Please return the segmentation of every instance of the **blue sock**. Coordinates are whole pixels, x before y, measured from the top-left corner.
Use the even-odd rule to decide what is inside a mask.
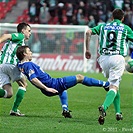
[[[64,91],[60,94],[59,93],[60,100],[62,107],[63,110],[68,110],[68,100],[67,91],[66,90]]]
[[[102,87],[106,87],[107,83],[107,82],[99,80],[92,78],[84,77],[84,79],[82,83],[83,84],[87,86],[93,86]]]

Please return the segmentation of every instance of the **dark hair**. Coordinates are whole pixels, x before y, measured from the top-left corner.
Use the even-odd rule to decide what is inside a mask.
[[[114,11],[112,13],[114,19],[117,19],[122,20],[122,19],[124,16],[124,11],[121,9],[118,8],[114,9]]]
[[[17,48],[16,55],[17,57],[20,61],[23,60],[24,56],[24,52],[26,52],[26,48],[30,48],[27,46],[21,46]]]
[[[17,32],[20,33],[22,32],[22,29],[26,29],[28,25],[30,28],[30,25],[26,23],[22,22],[23,23],[19,23],[17,27]]]

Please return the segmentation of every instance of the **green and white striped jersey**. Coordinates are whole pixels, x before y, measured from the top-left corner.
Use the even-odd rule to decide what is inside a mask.
[[[116,19],[115,20],[109,23],[105,24],[101,24],[93,28],[91,28],[93,34],[95,34],[99,35],[99,53],[102,55],[112,55],[119,54],[123,56],[126,56],[128,52],[128,44],[127,42],[128,40],[133,41],[133,33],[132,29],[128,26],[122,23],[120,20]]]
[[[16,56],[16,51],[19,46],[25,45],[24,42],[24,34],[20,33],[12,33],[11,36],[11,40],[7,40],[7,41],[2,48],[0,58],[0,64],[7,63],[13,64],[16,65],[18,61],[17,57]]]

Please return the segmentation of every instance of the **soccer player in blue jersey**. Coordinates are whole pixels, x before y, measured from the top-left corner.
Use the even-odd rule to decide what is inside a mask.
[[[105,77],[108,78],[109,83],[110,81],[110,86],[104,102],[98,109],[100,114],[98,119],[99,123],[99,124],[103,125],[104,123],[105,118],[106,114],[106,111],[112,103],[114,104],[116,116],[116,120],[122,120],[123,118],[120,107],[120,98],[119,87],[121,79],[122,76],[125,68],[125,61],[124,57],[127,56],[128,50],[128,46],[127,44],[128,40],[131,41],[133,41],[133,33],[132,29],[128,26],[122,23],[122,22],[124,19],[124,14],[123,10],[116,8],[112,13],[113,20],[110,22],[105,24],[101,24],[88,30],[86,33],[86,50],[85,55],[87,59],[90,59],[91,58],[91,54],[89,50],[89,44],[91,36],[92,35],[96,34],[99,35],[99,52],[100,56],[98,59],[98,61],[103,71]]]
[[[41,92],[47,96],[51,96],[60,95],[66,90],[71,87],[75,86],[78,83],[80,83],[87,86],[91,86],[104,87],[105,90],[108,90],[109,82],[107,82],[99,80],[93,78],[89,78],[84,76],[80,74],[78,74],[75,76],[68,76],[61,78],[54,78],[50,77],[50,75],[43,71],[41,69],[39,66],[32,62],[31,63],[32,57],[32,53],[29,47],[27,46],[22,46],[18,47],[16,54],[19,60],[20,60],[20,64],[19,62],[18,65],[19,70],[25,74],[30,82],[35,86],[41,90]],[[62,114],[65,118],[67,114],[68,113],[64,112]],[[68,112],[69,114],[71,113],[69,112]]]
[[[24,45],[25,45],[25,41],[28,40],[31,34],[31,28],[29,24],[25,23],[22,22],[17,25],[17,30],[18,32],[6,34],[3,34],[0,38],[0,43],[4,42],[5,40],[5,43],[1,50],[0,61],[0,98],[11,98],[13,94],[13,89],[10,81],[15,82],[15,80],[18,84],[19,85],[13,105],[13,106],[10,112],[10,115],[15,116],[25,116],[25,114],[21,113],[19,109],[18,111],[18,108],[24,97],[26,90],[27,85],[26,80],[23,74],[19,71],[17,66],[16,65],[18,61],[17,57],[16,56],[16,51],[17,47]],[[67,93],[67,91],[65,91],[59,95],[62,105],[62,107],[64,111],[64,116],[67,117],[71,118],[70,111],[68,110]],[[64,110],[66,110],[67,108],[67,111]]]

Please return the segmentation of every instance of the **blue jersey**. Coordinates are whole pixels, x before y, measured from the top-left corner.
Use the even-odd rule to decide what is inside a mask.
[[[76,77],[74,76],[69,76],[61,78],[52,78],[50,75],[43,71],[41,69],[39,66],[32,62],[26,62],[22,63],[18,63],[18,67],[22,73],[23,72],[26,75],[29,81],[30,81],[34,78],[36,78],[44,84],[45,86],[56,89],[56,91],[57,89],[59,93],[61,93],[65,90],[75,85],[76,83]],[[38,86],[35,87],[39,88],[45,95],[49,96],[58,95],[56,94],[52,94],[54,93],[47,92],[43,89],[38,87]]]

